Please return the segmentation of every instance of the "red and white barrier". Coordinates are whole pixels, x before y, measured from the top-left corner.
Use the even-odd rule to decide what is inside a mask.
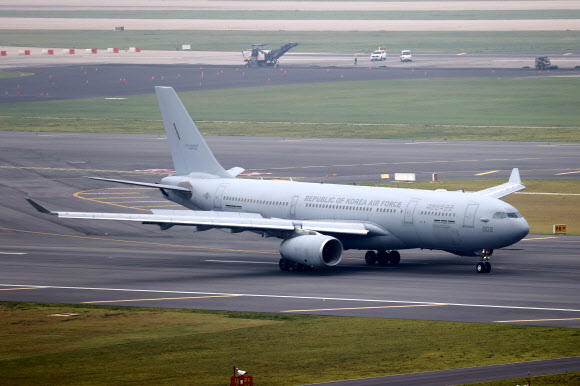
[[[129,47],[128,52],[141,52],[141,48],[139,47]]]
[[[107,52],[110,53],[119,53],[119,49],[117,48],[107,48]]]
[[[41,52],[42,55],[54,55],[54,50],[52,49],[43,49]]]
[[[31,51],[29,50],[19,50],[18,53],[20,55],[30,55],[31,53]]]
[[[7,56],[7,51],[0,51],[0,56]]]

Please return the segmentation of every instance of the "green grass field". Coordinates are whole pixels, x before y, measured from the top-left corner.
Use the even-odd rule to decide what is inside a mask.
[[[5,71],[1,71],[0,69],[0,79],[14,78],[19,77],[35,75],[33,73],[25,72]]]
[[[440,369],[553,358],[578,355],[580,336],[579,329],[485,324],[343,317],[329,317],[283,314],[267,314],[144,308],[15,303],[1,302],[0,307],[0,363],[3,384],[188,384],[219,385],[228,384],[234,357],[238,367],[249,371],[257,385],[290,385]],[[79,313],[79,317],[59,317],[50,315],[64,312]]]
[[[516,207],[526,219],[530,226],[530,234],[552,234],[554,224],[567,224],[569,235],[580,235],[580,219],[571,208],[580,208],[580,196],[552,195],[540,195],[515,193],[502,198],[502,200]],[[366,185],[394,187],[417,189],[445,189],[451,191],[463,189],[467,191],[477,191],[498,185],[504,181],[494,180],[449,180],[436,182],[424,181],[409,183],[381,182]],[[580,194],[580,180],[527,180],[523,182],[526,187],[521,193],[563,193]]]
[[[535,78],[489,78],[397,80],[319,83],[189,92],[179,94],[185,106],[204,133],[214,135],[276,136],[370,138],[396,138],[466,140],[579,141],[578,104],[580,97],[580,78],[539,77]],[[7,104],[0,104],[0,130],[136,133],[162,133],[163,129],[155,95],[128,96],[125,100],[88,99]],[[253,96],[248,104],[248,93]]]
[[[580,10],[539,10],[487,11],[483,10],[471,11],[219,11],[157,10],[153,11],[135,10],[125,11],[121,10],[101,11],[74,11],[69,10],[49,11],[27,11],[5,10],[0,17],[11,18],[97,18],[108,19],[232,19],[245,20],[250,19],[263,20],[405,20],[493,20],[544,19],[575,19],[580,18]]]
[[[132,46],[138,46],[147,50],[176,50],[183,44],[191,44],[192,50],[211,51],[240,51],[246,49],[253,43],[258,42],[269,43],[274,47],[293,41],[301,43],[294,51],[307,52],[334,52],[343,53],[370,52],[380,45],[386,45],[390,52],[399,52],[403,49],[409,48],[417,52],[427,53],[434,52],[464,52],[549,51],[574,50],[580,49],[580,31],[472,32],[360,32],[356,31],[340,32],[243,31],[164,31],[157,30],[116,32],[112,31],[27,30],[2,30],[2,45],[9,46],[60,48],[100,48],[113,47],[126,48]]]

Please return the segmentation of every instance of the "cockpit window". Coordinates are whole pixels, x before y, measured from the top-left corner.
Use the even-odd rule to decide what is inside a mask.
[[[496,212],[493,217],[495,219],[505,219],[507,216],[508,215],[504,212]]]
[[[518,212],[514,212],[510,213],[507,213],[507,217],[510,218],[520,218],[522,217],[520,213]]]

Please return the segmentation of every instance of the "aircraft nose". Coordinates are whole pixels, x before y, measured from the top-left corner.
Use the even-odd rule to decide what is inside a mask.
[[[516,225],[515,225],[513,229],[514,235],[517,239],[517,241],[518,241],[524,238],[529,232],[529,225],[525,219],[524,218],[520,218]]]

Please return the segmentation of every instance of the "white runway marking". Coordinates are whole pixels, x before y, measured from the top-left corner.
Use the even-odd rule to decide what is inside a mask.
[[[20,252],[0,252],[0,254],[7,255],[25,255],[28,253]]]
[[[580,309],[553,308],[535,307],[512,306],[494,305],[439,302],[394,300],[382,299],[339,298],[314,296],[299,296],[285,295],[263,294],[228,293],[212,292],[190,291],[155,290],[139,289],[115,288],[81,287],[58,286],[42,285],[44,286],[23,284],[0,284],[0,286],[9,287],[25,287],[51,289],[63,289],[82,290],[105,291],[134,292],[163,293],[189,294],[204,295],[233,296],[255,297],[285,299],[324,300],[363,302],[385,303],[404,304],[418,304],[447,306],[468,307],[491,308],[523,310],[576,312],[580,312]]]
[[[209,262],[228,263],[239,263],[258,264],[272,264],[277,265],[278,263],[273,262],[269,262],[249,261],[242,261],[222,260],[201,260],[204,262]]]

